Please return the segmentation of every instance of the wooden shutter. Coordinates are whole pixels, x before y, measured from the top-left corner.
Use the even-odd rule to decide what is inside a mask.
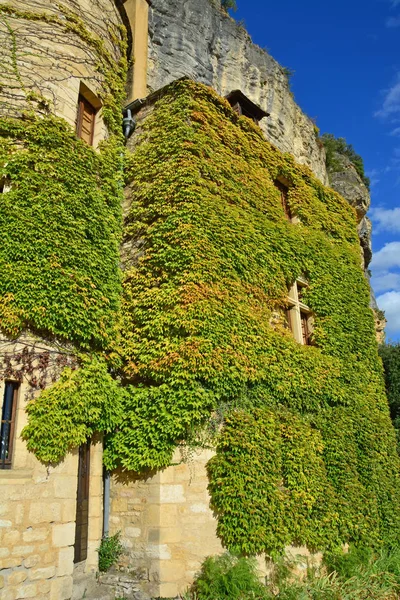
[[[74,564],[87,559],[88,537],[89,509],[89,490],[90,468],[90,440],[85,444],[79,447],[78,476],[76,518],[75,540],[74,549]]]
[[[94,128],[96,109],[81,95],[79,95],[78,106],[77,124],[76,131],[77,135],[83,140],[90,145],[94,144],[93,143]]]
[[[17,393],[19,385],[17,382],[6,382],[3,402],[0,435],[0,469],[10,469],[12,461],[13,448],[15,425],[16,408],[17,404]]]
[[[310,330],[308,324],[308,315],[305,313],[301,312],[301,322],[302,332],[303,344],[306,345],[311,345],[311,341]]]

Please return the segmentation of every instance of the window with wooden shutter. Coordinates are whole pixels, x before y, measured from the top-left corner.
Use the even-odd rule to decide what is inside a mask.
[[[309,322],[309,314],[302,311],[300,311],[301,324],[302,332],[302,341],[304,345],[311,345],[311,340]]]
[[[78,101],[78,106],[77,121],[76,132],[78,136],[88,144],[91,145],[93,144],[94,129],[95,121],[96,110],[94,106],[80,93]]]
[[[5,382],[5,386],[2,410],[0,436],[0,469],[10,469],[12,464],[13,446],[14,441],[15,423],[17,400],[17,396],[19,384],[16,382]]]

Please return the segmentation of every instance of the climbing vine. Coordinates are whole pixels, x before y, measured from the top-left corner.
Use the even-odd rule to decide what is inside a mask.
[[[296,165],[292,157],[279,152],[264,139],[260,129],[246,118],[239,118],[212,90],[185,80],[169,87],[159,99],[153,112],[142,125],[142,134],[131,157],[127,172],[131,208],[126,221],[124,247],[131,246],[130,267],[125,274],[121,336],[116,352],[127,387],[122,423],[109,437],[105,455],[106,466],[136,470],[167,466],[177,443],[199,430],[221,405],[229,407],[215,457],[210,464],[210,490],[219,521],[219,533],[226,547],[244,552],[279,551],[289,542],[320,548],[352,540],[378,543],[399,533],[398,461],[375,338],[368,286],[359,265],[359,248],[354,211],[339,195],[316,180],[307,168]],[[289,285],[300,275],[308,280],[304,301],[314,313],[313,346],[299,346],[277,314],[284,311]],[[301,223],[293,224],[286,219],[274,181],[279,176],[290,182],[288,204]],[[266,516],[270,500],[276,508],[270,521]],[[236,437],[241,428],[246,434]]]
[[[355,214],[343,198],[317,181],[306,167],[298,166],[290,155],[282,154],[265,140],[259,128],[245,117],[239,117],[208,87],[182,80],[165,89],[142,127],[125,169],[130,207],[124,225],[124,254],[129,254],[119,310],[119,287],[98,262],[89,273],[96,287],[106,290],[107,309],[96,306],[98,318],[89,324],[91,301],[68,291],[68,320],[57,309],[52,321],[45,310],[42,325],[84,345],[95,342],[107,348],[106,358],[96,357],[74,372],[66,371],[62,379],[29,406],[30,422],[24,434],[30,447],[44,460],[55,460],[98,428],[106,432],[105,466],[136,471],[167,466],[177,444],[196,435],[222,407],[226,407],[225,422],[209,470],[212,501],[219,520],[219,533],[226,547],[246,553],[279,552],[288,543],[304,543],[315,549],[367,538],[377,543],[399,534],[399,467],[376,346],[368,286],[361,272]],[[314,313],[313,346],[299,346],[288,330],[283,317],[289,285],[301,275],[309,281],[304,300]],[[8,302],[9,328],[22,327],[44,300],[33,305],[17,304],[21,314]],[[290,182],[288,205],[301,221],[295,225],[286,219],[274,181],[279,176]],[[113,243],[118,242],[117,195],[101,216],[109,224]],[[51,280],[43,298],[64,289],[64,278]],[[52,436],[45,440],[44,411],[52,424]],[[99,179],[99,195],[113,178]],[[77,255],[85,254],[87,243],[83,236]],[[91,213],[85,210],[82,223],[90,222]],[[101,257],[114,255],[108,253],[103,242]]]
[[[22,11],[6,4],[0,6],[0,20],[4,23],[10,39],[9,48],[14,79],[26,101],[20,107],[22,119],[17,120],[6,116],[0,117],[0,181],[7,181],[9,190],[1,196],[0,213],[3,241],[0,251],[0,267],[3,275],[0,284],[0,319],[2,332],[14,337],[24,329],[46,333],[75,343],[83,348],[106,347],[114,334],[120,294],[120,276],[118,261],[121,230],[121,194],[123,141],[121,129],[121,113],[126,75],[126,36],[122,27],[112,38],[121,58],[113,57],[102,39],[87,29],[81,18],[62,5],[57,5],[58,13]],[[93,71],[99,73],[102,83],[99,95],[103,103],[102,117],[109,133],[108,139],[102,143],[99,153],[77,138],[73,130],[65,121],[51,114],[52,102],[25,82],[28,75],[19,73],[24,64],[21,43],[13,29],[15,19],[28,25],[51,24],[55,29],[69,35],[94,52]]]

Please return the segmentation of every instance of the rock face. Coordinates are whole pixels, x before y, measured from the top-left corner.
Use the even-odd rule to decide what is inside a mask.
[[[152,90],[156,90],[178,78],[186,76],[212,86],[222,96],[238,88],[270,115],[259,122],[268,140],[282,151],[290,152],[300,163],[308,165],[323,183],[328,183],[325,162],[325,151],[318,139],[314,124],[301,110],[293,99],[285,70],[265,51],[253,43],[247,32],[221,9],[220,0],[152,0],[149,18],[149,59],[148,84]]]
[[[354,166],[347,156],[335,152],[334,159],[335,168],[328,171],[329,183],[331,187],[345,198],[352,207],[356,210],[363,268],[367,269],[372,257],[371,235],[372,231],[372,225],[370,220],[366,215],[370,205],[370,195],[368,190]]]
[[[369,264],[372,258],[372,245],[371,241],[372,231],[372,224],[370,220],[366,215],[370,205],[370,194],[366,186],[348,157],[335,153],[335,170],[328,170],[329,183],[332,188],[343,196],[356,211],[358,224],[357,228],[360,242],[361,258],[361,262],[366,278],[370,284],[370,275],[368,269]],[[385,339],[385,331],[386,321],[377,304],[373,289],[370,285],[370,306],[374,313],[375,321],[376,336],[378,343],[383,343]]]
[[[369,208],[370,204],[370,195],[368,190],[352,163],[347,157],[336,153],[335,158],[336,163],[341,166],[339,170],[329,171],[329,180],[331,187],[343,196],[356,210],[359,224],[361,222]]]

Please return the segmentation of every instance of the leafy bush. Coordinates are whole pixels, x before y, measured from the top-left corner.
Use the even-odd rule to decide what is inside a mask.
[[[348,552],[344,552],[340,550],[324,554],[324,563],[330,573],[335,572],[343,579],[348,579],[354,576],[357,571],[362,567],[366,567],[372,562],[374,555],[372,548],[351,546]]]
[[[237,558],[228,553],[215,557],[209,557],[204,561],[201,571],[194,584],[191,591],[195,598],[199,600],[244,600],[250,599],[259,600],[266,599],[270,597],[265,586],[260,583],[257,574],[255,561],[247,558]]]
[[[236,11],[237,9],[237,7],[236,0],[221,0],[221,5],[224,10],[232,9],[232,10]]]
[[[207,558],[197,579],[191,590],[182,596],[181,600],[222,600],[226,598],[241,600],[259,599],[268,600],[364,600],[368,598],[376,600],[394,600],[399,597],[400,587],[400,550],[396,548],[375,554],[370,549],[351,547],[348,553],[340,551],[323,558],[326,566],[317,566],[309,561],[302,578],[295,574],[300,561],[295,559],[281,558],[274,563],[268,583],[264,585],[259,582],[255,569],[254,561],[246,558],[235,558],[228,554],[218,557]],[[304,558],[301,562],[304,570]]]
[[[394,344],[385,344],[380,346],[379,353],[383,362],[386,389],[389,403],[392,420],[395,422],[400,420],[400,343]]]
[[[97,551],[99,555],[99,561],[98,563],[100,572],[105,572],[109,570],[117,561],[123,551],[123,547],[120,541],[120,532],[118,532],[112,536],[105,535],[102,539],[100,546]]]
[[[341,169],[341,164],[336,155],[339,154],[347,157],[353,165],[368,190],[370,187],[370,179],[365,174],[363,159],[360,155],[356,153],[352,145],[346,142],[345,138],[337,138],[332,134],[326,133],[321,136],[326,152],[326,163],[327,169],[333,172],[337,171]]]

